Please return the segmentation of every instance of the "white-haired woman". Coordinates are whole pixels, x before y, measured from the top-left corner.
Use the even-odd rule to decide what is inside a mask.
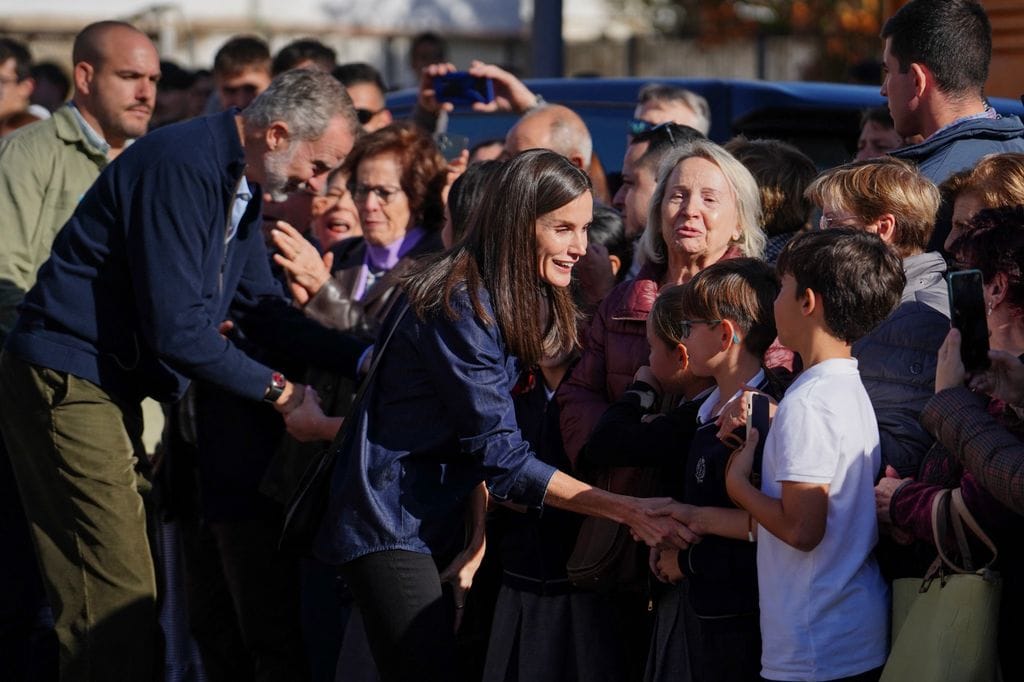
[[[700,139],[678,149],[663,161],[640,246],[640,257],[644,263],[636,279],[619,284],[603,301],[592,321],[581,359],[557,393],[561,414],[561,428],[568,456],[584,473],[594,467],[619,466],[587,455],[585,444],[604,411],[622,396],[638,369],[648,363],[650,349],[646,336],[646,320],[659,291],[667,286],[686,283],[707,266],[722,260],[741,256],[762,257],[766,241],[762,228],[759,190],[750,172],[726,150],[711,141]],[[628,660],[639,669],[646,659],[650,618],[647,595],[637,594],[635,599],[615,599],[614,621],[631,624],[622,631],[635,633],[624,645]],[[711,385],[707,380],[690,378],[686,398],[692,397]],[[636,466],[656,466],[642,460],[643,453],[637,453]]]

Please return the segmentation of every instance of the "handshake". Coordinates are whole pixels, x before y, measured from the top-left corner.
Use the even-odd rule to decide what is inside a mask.
[[[333,441],[342,423],[342,417],[329,417],[324,414],[319,395],[311,386],[286,382],[285,390],[274,404],[275,409],[282,414],[289,435],[301,442],[320,441]]]

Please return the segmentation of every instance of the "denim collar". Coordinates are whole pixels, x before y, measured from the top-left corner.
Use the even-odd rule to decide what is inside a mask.
[[[110,154],[111,146],[85,119],[82,115],[77,106],[73,101],[69,101],[66,106],[70,108],[78,125],[87,142],[105,155]],[[126,145],[130,143],[130,140]]]

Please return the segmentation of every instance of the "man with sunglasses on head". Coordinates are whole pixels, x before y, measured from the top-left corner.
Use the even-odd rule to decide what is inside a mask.
[[[613,198],[613,207],[622,214],[627,238],[635,243],[643,233],[647,223],[650,201],[657,184],[657,175],[662,159],[673,150],[703,136],[699,131],[691,127],[671,122],[666,122],[639,132],[630,138],[623,160],[621,185]],[[640,263],[635,257],[627,278],[633,279],[639,271]]]
[[[359,122],[366,133],[374,132],[390,124],[393,118],[385,103],[385,86],[380,72],[368,63],[354,62],[336,66],[332,73],[343,85],[352,100]]]
[[[661,124],[670,122],[691,127],[706,136],[710,129],[710,110],[707,100],[700,95],[680,87],[667,84],[651,83],[642,88],[638,94],[638,100],[633,119],[628,123],[627,136],[634,136]]]

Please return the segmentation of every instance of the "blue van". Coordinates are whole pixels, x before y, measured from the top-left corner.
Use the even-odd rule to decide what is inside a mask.
[[[625,148],[627,123],[632,117],[638,92],[644,85],[654,82],[670,84],[694,91],[708,99],[712,116],[710,138],[721,143],[740,133],[752,138],[770,137],[789,141],[804,151],[823,169],[849,161],[855,155],[861,112],[867,108],[885,105],[877,87],[815,82],[780,82],[722,79],[652,78],[581,78],[577,79],[532,79],[524,81],[531,91],[541,94],[547,102],[565,105],[580,114],[587,124],[594,139],[594,148],[607,172],[620,171]],[[509,113],[483,114],[460,108],[449,117],[448,132],[468,135],[471,145],[489,139],[502,138],[518,117]],[[397,118],[408,116],[416,102],[416,90],[408,89],[388,95],[387,104]],[[991,98],[991,106],[1004,115],[1024,115],[1024,105],[1015,99]]]

